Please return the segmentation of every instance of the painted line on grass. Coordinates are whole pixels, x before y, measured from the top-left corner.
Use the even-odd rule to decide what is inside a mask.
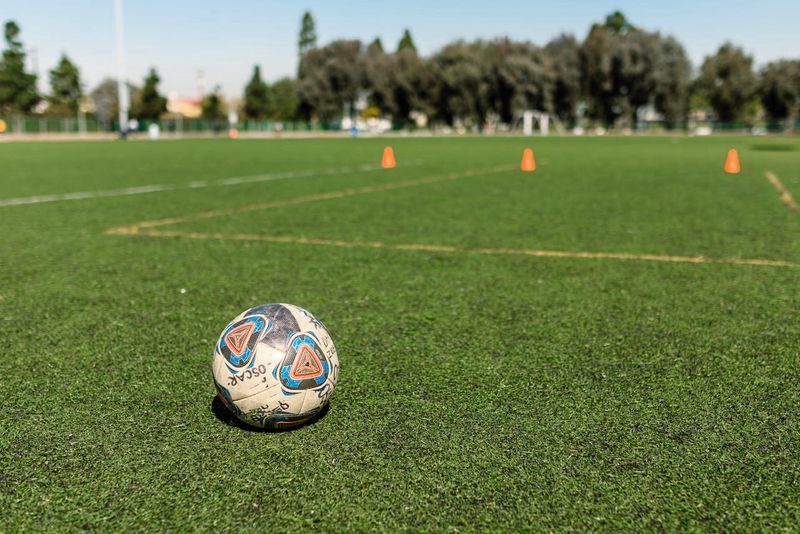
[[[174,189],[174,187],[160,184],[154,184],[145,186],[126,188],[111,190],[104,190],[66,193],[62,194],[42,195],[27,197],[0,199],[0,207],[4,207],[35,204],[53,202],[90,199],[94,198],[117,197],[149,193]]]
[[[503,172],[512,170],[515,166],[503,165],[489,168],[444,174],[420,179],[347,189],[325,193],[321,193],[227,209],[215,210],[156,220],[138,222],[132,225],[110,228],[104,232],[108,235],[136,235],[143,229],[178,224],[187,222],[274,208],[342,198],[359,195],[375,193],[461,179],[471,177]]]
[[[118,189],[89,191],[0,199],[0,208],[5,207],[45,203],[100,198],[119,197],[157,192],[216,187],[222,187],[271,181],[318,176],[335,175],[360,172],[370,172],[382,169],[377,165],[362,165],[353,167],[337,167],[320,170],[314,169],[232,177],[214,180],[202,180],[179,184],[156,184]],[[404,162],[403,166],[415,167],[422,164],[421,159]]]
[[[147,237],[180,238],[204,240],[237,241],[253,241],[305,245],[330,246],[344,248],[363,248],[444,253],[455,253],[489,255],[522,256],[552,258],[664,262],[673,263],[702,264],[722,264],[742,266],[787,267],[800,267],[800,263],[782,260],[737,258],[718,258],[702,256],[688,256],[603,252],[590,252],[503,248],[466,248],[454,246],[416,243],[412,244],[389,244],[377,241],[351,241],[314,238],[237,233],[233,234],[196,232],[147,228],[141,228],[134,234]]]
[[[331,246],[343,248],[364,248],[443,253],[452,253],[582,259],[661,262],[695,264],[722,264],[744,266],[786,267],[800,267],[800,263],[782,260],[751,258],[718,258],[702,256],[666,255],[631,253],[568,251],[554,250],[501,248],[470,248],[422,243],[406,244],[389,244],[378,241],[352,241],[315,238],[236,233],[200,232],[158,229],[159,227],[248,212],[388,191],[509,171],[516,167],[508,165],[471,171],[457,172],[414,180],[348,189],[279,200],[234,208],[216,210],[157,220],[144,221],[128,226],[113,227],[106,230],[105,235],[128,235],[161,238],[180,238],[206,240],[254,241],[304,245]]]
[[[800,208],[790,193],[785,187],[776,174],[771,171],[765,171],[765,176],[780,196],[782,202],[786,205],[788,209],[795,211],[800,211]]]

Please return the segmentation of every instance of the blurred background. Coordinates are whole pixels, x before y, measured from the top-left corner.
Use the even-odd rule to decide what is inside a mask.
[[[128,0],[82,0],[71,2],[6,0],[0,13],[4,34],[0,74],[0,128],[4,136],[112,136],[118,134],[180,136],[227,134],[269,136],[311,132],[358,135],[390,132],[572,134],[632,133],[797,132],[800,107],[800,40],[795,27],[800,14],[799,2],[687,2],[656,3],[573,0],[556,4],[508,0],[488,3],[406,1],[392,4],[365,1],[288,3],[241,0],[237,2]]]

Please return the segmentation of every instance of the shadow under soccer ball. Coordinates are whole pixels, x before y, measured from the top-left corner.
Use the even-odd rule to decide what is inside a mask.
[[[280,433],[289,432],[299,430],[314,424],[326,416],[330,409],[330,404],[326,403],[324,407],[316,414],[311,418],[301,424],[283,429],[276,430],[264,429],[252,426],[245,423],[238,419],[222,402],[216,394],[211,403],[210,408],[213,415],[224,424],[238,428],[242,430],[253,432]]]

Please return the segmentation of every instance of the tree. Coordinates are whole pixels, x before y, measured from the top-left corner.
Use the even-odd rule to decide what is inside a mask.
[[[757,80],[752,68],[753,64],[753,58],[745,54],[743,50],[730,43],[726,43],[719,48],[715,55],[706,57],[701,69],[697,82],[698,89],[706,94],[709,102],[718,119],[724,123],[741,122],[749,119],[750,106],[756,94]]]
[[[155,69],[151,68],[145,80],[137,99],[133,100],[132,112],[132,116],[142,120],[157,120],[162,113],[166,111],[166,98],[158,93],[158,85],[160,79]]]
[[[18,25],[12,21],[5,23],[4,34],[7,47],[3,52],[0,62],[0,111],[7,113],[27,113],[38,103],[40,99],[36,89],[36,75],[25,72],[25,55],[24,48],[19,38],[20,30]]]
[[[289,121],[293,120],[297,117],[298,105],[298,100],[297,89],[295,81],[289,78],[282,78],[270,86],[268,104],[266,114],[271,119],[279,121]]]
[[[210,93],[203,97],[201,104],[201,114],[204,119],[216,122],[223,120],[226,116],[226,112],[223,99],[221,95],[221,91],[219,85]]]
[[[771,120],[779,121],[794,117],[800,110],[800,61],[781,60],[767,64],[761,71],[758,91],[760,96],[761,102],[767,115]]]
[[[681,44],[671,36],[664,38],[657,34],[653,34],[657,42],[657,55],[654,73],[655,79],[653,99],[655,109],[663,115],[668,127],[673,127],[682,123],[686,120],[689,107],[689,102],[691,82],[691,64],[685,51]]]
[[[369,94],[369,103],[380,110],[382,114],[393,115],[395,111],[392,82],[392,59],[390,55],[385,54],[381,40],[376,38],[367,48],[365,53],[364,70],[365,79],[364,84]]]
[[[375,40],[367,48],[365,54],[365,88],[368,92],[370,105],[379,110],[381,115],[389,116],[396,124],[406,125],[411,123],[411,112],[416,111],[430,115],[434,112],[432,105],[434,98],[431,92],[435,86],[434,65],[420,57],[413,48],[405,48],[393,54],[385,54],[379,41]]]
[[[300,115],[307,120],[315,119],[325,122],[332,121],[340,117],[346,108],[352,110],[360,92],[364,86],[364,57],[362,44],[356,40],[339,40],[330,43],[324,47],[312,49],[306,52],[301,59],[299,67],[298,86],[299,108]]]
[[[446,46],[433,57],[436,75],[435,104],[436,119],[451,125],[460,122],[469,125],[483,125],[490,110],[491,87],[485,69],[486,65],[481,61],[478,51],[482,44],[478,43],[469,44],[459,41]]]
[[[92,90],[89,96],[93,104],[95,115],[103,123],[109,124],[118,116],[119,110],[118,92],[117,81],[112,78],[106,78]],[[131,84],[127,84],[129,92],[133,101],[138,101],[140,90]]]
[[[78,111],[79,103],[82,96],[82,87],[80,79],[80,75],[78,67],[70,61],[66,55],[62,54],[61,58],[57,66],[50,71],[51,99],[51,103],[57,108],[61,108],[73,114]]]
[[[405,29],[403,34],[398,44],[398,52],[404,50],[409,49],[415,52],[417,51],[417,49],[409,29]]]
[[[316,48],[317,44],[317,38],[315,21],[312,15],[308,10],[303,15],[301,23],[301,31],[300,29],[298,44],[300,57],[310,50]]]
[[[635,125],[637,109],[649,103],[656,85],[655,72],[658,54],[658,41],[657,34],[651,34],[635,28],[619,11],[607,16],[605,25],[595,24],[591,29],[581,48],[581,67],[584,74],[585,91],[590,104],[589,111],[590,115],[608,125],[614,125],[621,120],[631,126]]]
[[[398,52],[389,58],[389,81],[391,100],[393,105],[392,116],[394,122],[403,125],[411,124],[411,112],[416,111],[430,115],[434,112],[431,104],[434,96],[432,92],[435,82],[430,64],[418,56],[415,50],[411,48],[406,48]]]
[[[489,109],[498,115],[501,122],[510,123],[525,110],[552,111],[552,100],[553,74],[545,55],[540,48],[530,43],[513,42],[506,38],[479,45],[484,64],[484,71],[487,76],[486,83],[490,89],[489,98]]]
[[[627,19],[623,13],[619,11],[615,11],[607,16],[604,26],[608,29],[613,31],[616,34],[624,34],[636,29]]]
[[[260,66],[256,65],[253,70],[253,75],[245,88],[243,110],[246,117],[253,119],[262,119],[266,117],[269,97],[267,84],[261,78]]]
[[[546,44],[544,52],[548,59],[553,73],[552,105],[554,112],[562,121],[572,123],[576,118],[577,108],[582,92],[582,87],[580,55],[580,46],[573,36],[563,34]]]
[[[609,125],[614,123],[623,110],[620,101],[623,97],[619,77],[614,71],[615,67],[621,65],[621,60],[615,57],[618,53],[617,33],[606,25],[594,24],[581,47],[581,66],[585,87],[585,91],[589,104],[589,115],[593,118],[598,119]]]
[[[384,47],[382,41],[379,37],[376,37],[368,46],[368,50],[373,50],[373,49],[382,53],[384,52]]]

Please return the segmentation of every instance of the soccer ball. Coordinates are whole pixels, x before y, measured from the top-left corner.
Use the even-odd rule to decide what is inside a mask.
[[[253,426],[270,430],[281,430],[301,425],[319,413],[328,402],[337,382],[339,367],[338,356],[331,337],[324,325],[305,309],[289,304],[268,304],[252,308],[239,315],[223,330],[215,347],[212,365],[213,379],[221,402],[241,421]]]

